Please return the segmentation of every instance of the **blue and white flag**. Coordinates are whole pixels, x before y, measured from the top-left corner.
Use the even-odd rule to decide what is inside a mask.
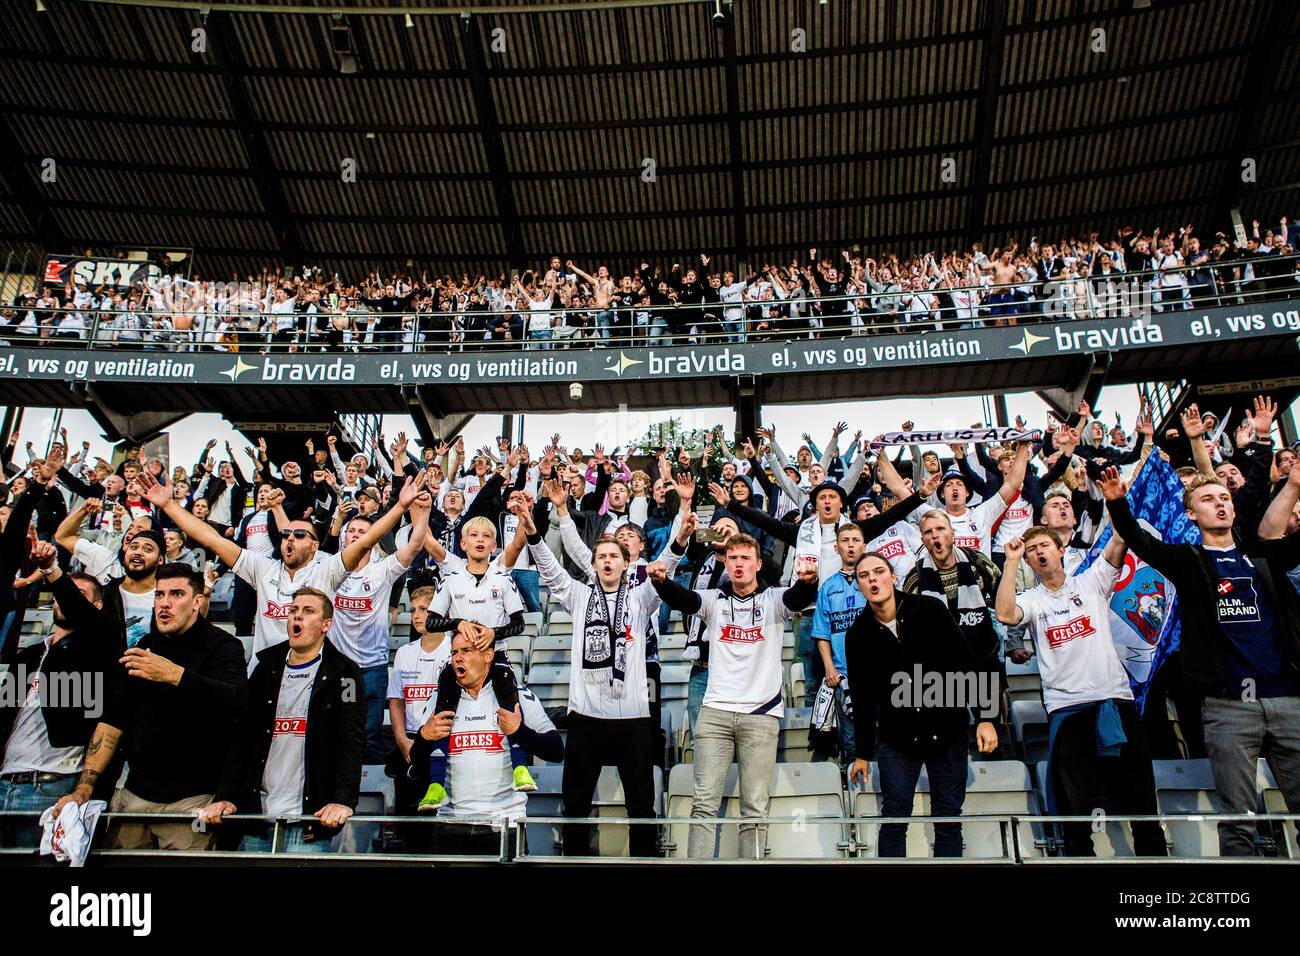
[[[1177,597],[1173,585],[1129,550],[1109,601],[1112,637],[1128,675],[1139,712],[1144,711],[1146,694],[1151,679],[1179,643],[1180,625]],[[1183,503],[1184,486],[1173,469],[1154,451],[1130,484],[1127,499],[1134,517],[1145,530],[1163,541],[1177,543],[1201,543],[1200,530],[1187,516]],[[1085,569],[1098,559],[1114,531],[1108,521],[1076,573]]]

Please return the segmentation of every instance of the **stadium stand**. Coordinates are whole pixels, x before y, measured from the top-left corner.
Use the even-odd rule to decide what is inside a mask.
[[[398,44],[381,16],[209,10],[216,61],[181,48],[194,12],[107,3],[16,10],[0,53],[8,150],[0,162],[1,559],[0,660],[0,859],[32,863],[41,812],[106,801],[91,860],[350,858],[560,863],[584,860],[1059,863],[1088,859],[1299,861],[1300,466],[1293,413],[1300,290],[1293,126],[1300,13],[1283,3],[1255,3],[1232,25],[1205,31],[1209,0],[1142,12],[958,1],[891,15],[843,4],[811,51],[792,52],[776,2],[624,6],[566,11],[603,45],[513,43],[498,61],[485,14],[409,16]],[[612,433],[585,454],[567,436],[466,447],[470,415],[723,405],[737,421],[679,445]],[[763,406],[884,397],[966,397],[973,427],[833,421],[799,441],[763,422]],[[145,445],[196,411],[221,411],[249,438],[245,456],[211,442],[195,462],[161,461]],[[20,445],[21,408],[88,409],[120,452],[97,461],[79,433]],[[1127,39],[1105,68],[1043,52],[1063,36],[1084,39],[1097,18]],[[86,103],[86,91],[130,73],[150,109]],[[1128,423],[1096,409],[1103,386],[1135,386],[1141,411]],[[1035,391],[1049,425],[1006,420],[1008,391]],[[94,718],[66,698],[83,687],[110,695]],[[109,60],[89,53],[82,36],[125,38]],[[388,104],[409,101],[439,122],[424,130]],[[413,437],[383,435],[383,415],[410,415]],[[905,838],[885,807],[911,808]]]

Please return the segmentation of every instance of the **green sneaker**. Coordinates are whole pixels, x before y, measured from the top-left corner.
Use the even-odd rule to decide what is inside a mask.
[[[416,811],[425,812],[436,810],[447,801],[448,795],[443,785],[434,782],[428,788],[424,796],[420,801]]]
[[[537,784],[525,766],[519,766],[514,769],[513,776],[513,789],[518,792],[529,792],[537,790]]]

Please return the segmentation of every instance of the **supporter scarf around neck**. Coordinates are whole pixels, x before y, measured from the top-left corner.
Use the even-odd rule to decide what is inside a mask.
[[[971,651],[978,660],[991,651],[996,653],[997,637],[993,629],[988,607],[979,586],[977,573],[963,549],[954,547],[954,554],[957,560],[957,574],[958,584],[955,608],[949,601],[944,589],[939,571],[929,551],[922,549],[918,563],[918,575],[919,593],[936,599],[948,606]]]
[[[682,655],[683,660],[706,666],[708,661],[708,643],[705,639],[702,620],[697,614],[691,620],[687,644]],[[703,564],[695,584],[703,590],[713,590],[719,587],[722,580],[725,576],[725,563],[715,555],[711,555]]]
[[[598,583],[592,589],[587,605],[584,632],[582,671],[583,679],[590,683],[611,682],[611,694],[617,699],[623,695],[626,666],[628,626],[625,620],[628,591],[628,585],[624,580],[616,594],[614,614],[611,620],[606,593]]]
[[[822,541],[824,533],[822,527],[820,516],[815,513],[802,521],[798,527],[795,553],[796,557],[813,557],[818,559],[820,568],[820,563],[823,556]],[[841,513],[836,523],[836,534],[840,526],[849,523],[849,519]]]

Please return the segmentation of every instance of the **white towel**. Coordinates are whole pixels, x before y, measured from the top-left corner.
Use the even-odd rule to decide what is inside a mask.
[[[73,801],[67,802],[56,820],[53,807],[46,808],[40,819],[42,834],[40,849],[41,856],[53,854],[57,862],[70,862],[72,867],[83,867],[89,851],[96,823],[107,804],[102,800],[91,800],[83,806]]]

